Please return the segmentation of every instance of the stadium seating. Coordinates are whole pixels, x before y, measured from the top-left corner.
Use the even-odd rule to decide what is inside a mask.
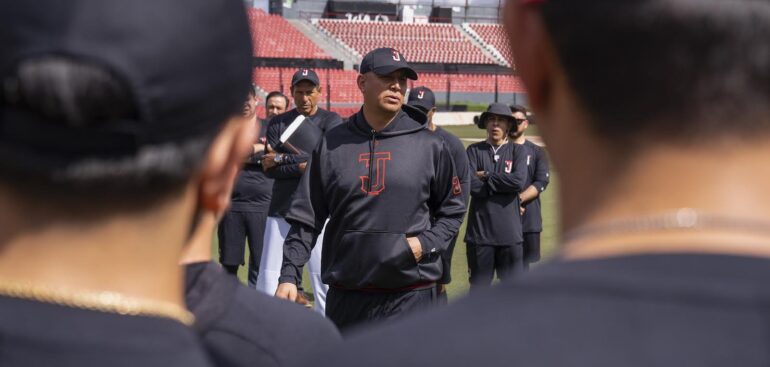
[[[498,24],[481,24],[469,23],[465,25],[468,26],[481,38],[480,41],[496,49],[505,59],[509,65],[514,65],[513,61],[513,57],[509,47],[508,39],[502,26]]]
[[[357,21],[330,19],[320,19],[317,23],[318,28],[337,40],[351,50],[361,56],[378,47],[390,47],[401,51],[410,62],[417,63],[487,64],[495,64],[493,60],[487,56],[457,29],[451,24],[440,23],[420,24],[412,23]]]
[[[258,57],[273,58],[323,59],[332,59],[329,56],[282,17],[277,15],[270,15],[259,9],[249,8],[248,14],[251,31],[252,40],[254,47],[254,56]]]
[[[324,90],[328,86],[330,90],[325,90],[321,102],[322,106],[326,105],[327,98],[331,99],[332,110],[343,110],[348,115],[356,111],[362,102],[361,94],[356,85],[357,72],[337,69],[316,69]],[[456,74],[420,73],[419,81],[409,81],[409,87],[426,86],[437,93],[446,93],[450,87],[452,92],[471,93],[494,93],[495,87],[495,75],[487,74]],[[291,68],[254,68],[253,82],[266,93],[280,89],[282,84],[284,93],[288,94],[290,85],[291,77],[296,70]],[[497,75],[498,93],[524,93],[525,91],[520,79],[511,75]]]
[[[452,92],[481,93],[494,93],[495,87],[495,75],[487,74],[450,74],[428,73],[421,73],[419,80],[412,83],[413,86],[425,86],[431,89],[435,92],[445,92],[451,89]],[[524,89],[521,80],[511,75],[497,75],[497,85],[499,93],[523,93]]]

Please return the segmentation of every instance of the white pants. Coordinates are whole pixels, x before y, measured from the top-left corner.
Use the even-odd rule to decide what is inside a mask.
[[[274,217],[267,217],[264,239],[263,251],[259,268],[259,274],[256,285],[256,289],[273,297],[277,289],[283,260],[283,245],[291,226],[282,218]],[[321,279],[321,260],[322,246],[324,231],[322,230],[311,253],[310,260],[307,265],[310,276],[315,299],[315,310],[325,316],[326,295],[328,290],[328,285],[324,284]]]

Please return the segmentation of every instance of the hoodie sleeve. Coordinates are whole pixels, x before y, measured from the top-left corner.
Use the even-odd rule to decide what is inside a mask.
[[[517,193],[521,192],[527,178],[526,154],[521,145],[510,143],[513,149],[513,171],[510,173],[488,173],[487,185],[492,193]]]
[[[435,175],[432,181],[429,205],[434,221],[433,226],[428,230],[421,233],[417,236],[422,246],[423,257],[434,256],[446,251],[450,241],[458,231],[463,219],[465,211],[465,204],[463,200],[461,184],[450,151],[445,142],[442,141]]]
[[[478,163],[477,150],[475,145],[472,145],[467,148],[467,153],[470,182],[470,196],[477,198],[484,198],[489,196],[489,190],[487,183],[478,178],[475,173],[479,171]]]
[[[298,284],[302,277],[302,266],[308,262],[317,238],[322,230],[329,213],[323,193],[322,166],[319,150],[323,148],[322,144],[313,153],[307,166],[306,173],[301,179],[288,213],[285,218],[291,227],[283,246],[283,261],[279,283],[289,283]]]

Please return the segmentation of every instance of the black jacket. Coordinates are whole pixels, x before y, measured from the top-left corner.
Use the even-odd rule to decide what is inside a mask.
[[[470,172],[466,150],[462,142],[453,134],[438,126],[434,132],[443,138],[451,152],[462,188],[462,200],[467,206],[470,195]],[[444,272],[442,278],[438,281],[442,284],[448,284],[452,281],[451,272],[451,261],[456,242],[456,236],[449,244],[447,251],[442,256],[443,268]]]
[[[527,179],[523,189],[524,190],[530,186],[534,186],[541,193],[545,191],[549,183],[550,178],[548,157],[544,149],[528,140],[520,146],[525,148],[527,158],[526,161],[528,172]],[[526,211],[522,218],[523,230],[524,233],[531,232],[542,232],[542,221],[540,196],[538,195],[535,199],[524,204]]]
[[[401,289],[434,282],[442,276],[442,266],[440,256],[460,227],[465,209],[460,182],[448,148],[440,137],[426,129],[424,115],[420,123],[402,111],[383,131],[375,132],[366,121],[362,111],[350,118],[349,122],[328,132],[314,153],[286,219],[292,226],[284,247],[284,262],[280,281],[296,283],[301,277],[300,266],[308,261],[312,246],[326,219],[331,218],[325,229],[322,257],[322,280],[329,285],[349,289]],[[417,236],[422,244],[423,256],[418,265],[405,238]]]
[[[308,351],[325,349],[342,339],[333,324],[313,311],[292,303],[262,294],[241,284],[234,276],[225,273],[218,264],[211,262],[204,262],[186,265],[186,302],[189,308],[196,316],[196,323],[194,327],[211,359],[217,367],[237,367],[256,366],[273,367],[284,366],[302,356]]]
[[[284,217],[290,208],[292,196],[296,190],[303,172],[299,168],[299,164],[307,161],[309,157],[294,154],[280,144],[280,136],[299,114],[296,108],[274,117],[270,120],[267,131],[267,142],[276,152],[285,154],[286,162],[267,171],[267,175],[275,180],[272,193],[272,198],[269,206],[268,215],[272,217]],[[342,119],[338,114],[318,108],[316,114],[308,118],[325,132],[342,123]]]
[[[471,172],[471,198],[465,242],[482,245],[510,246],[523,241],[520,208],[519,194],[523,187],[527,177],[526,152],[522,146],[509,142],[499,147],[496,153],[491,145],[484,141],[470,145],[467,150],[469,165]],[[479,171],[486,171],[488,175],[487,179],[480,179],[474,174]]]
[[[11,367],[53,366],[60,367],[102,367],[106,366],[123,367],[210,367],[208,359],[197,337],[191,328],[171,319],[156,317],[122,315],[115,313],[95,311],[3,296],[0,296],[0,367]]]
[[[545,264],[524,275],[437,310],[391,323],[350,338],[335,348],[323,350],[299,366],[313,365],[318,360],[335,367],[423,367],[427,366],[458,367],[566,366],[573,367],[723,366],[764,367],[770,365],[768,328],[770,291],[766,281],[770,278],[770,259],[714,255],[671,255],[618,256],[610,258]]]

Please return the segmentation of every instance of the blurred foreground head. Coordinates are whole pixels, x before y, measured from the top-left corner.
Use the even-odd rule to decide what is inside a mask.
[[[770,146],[770,2],[747,0],[725,1],[701,0],[634,0],[624,1],[510,0],[505,11],[505,21],[518,71],[527,87],[531,106],[538,116],[538,125],[561,177],[565,226],[570,227],[604,209],[612,208],[618,216],[624,210],[609,202],[623,199],[640,211],[654,211],[666,208],[691,207],[708,211],[740,211],[727,205],[720,207],[708,203],[712,190],[743,184],[761,184],[770,178],[765,168],[749,167],[750,158],[762,159]],[[642,187],[655,193],[641,200]],[[760,214],[748,207],[742,215]]]
[[[248,27],[242,3],[237,1],[172,0],[134,1],[101,0],[45,1],[33,2],[8,2],[0,15],[0,76],[3,88],[0,103],[0,189],[16,193],[18,197],[34,197],[47,206],[96,205],[109,199],[109,207],[144,207],[184,188],[201,166],[207,150],[230,118],[240,112],[249,89],[251,48]]]

